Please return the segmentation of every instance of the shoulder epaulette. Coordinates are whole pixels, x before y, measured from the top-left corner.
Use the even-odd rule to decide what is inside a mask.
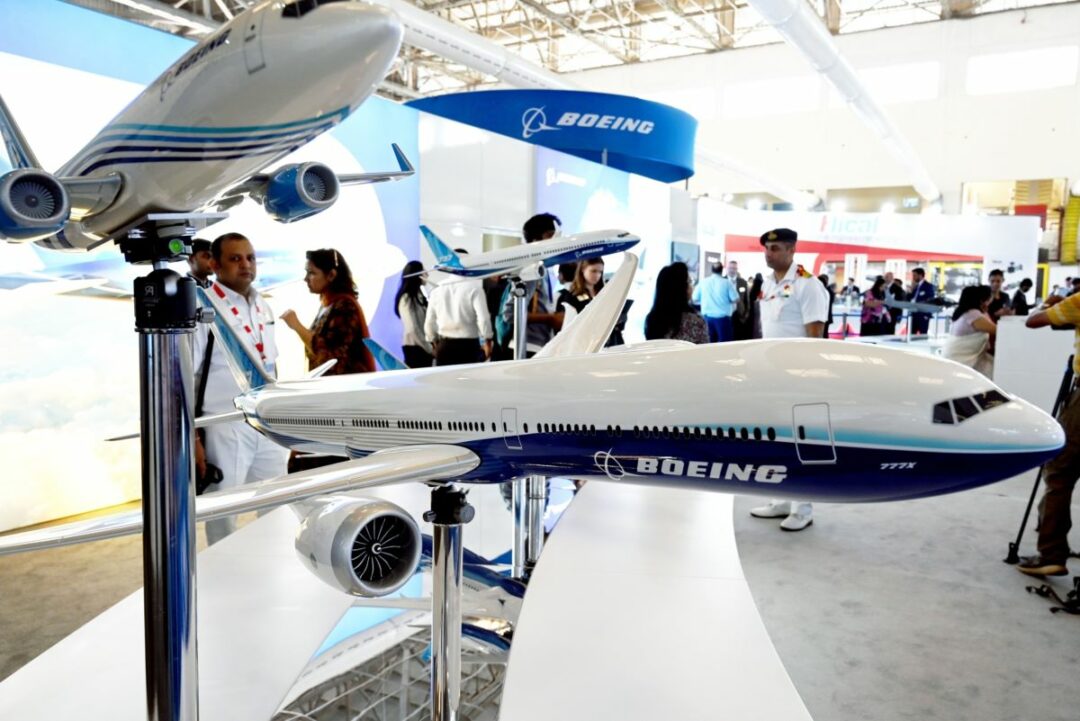
[[[797,276],[799,277],[808,278],[813,277],[812,274],[805,270],[805,268],[801,265],[797,265]]]

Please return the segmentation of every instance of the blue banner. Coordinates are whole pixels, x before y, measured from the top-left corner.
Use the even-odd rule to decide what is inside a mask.
[[[698,122],[690,114],[670,106],[627,96],[602,93],[554,90],[493,90],[444,95],[410,101],[408,105],[419,110],[579,157],[663,182],[674,182],[693,176],[694,142]]]

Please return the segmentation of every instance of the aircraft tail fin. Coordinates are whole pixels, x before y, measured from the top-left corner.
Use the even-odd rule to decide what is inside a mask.
[[[41,168],[40,164],[18,126],[6,103],[0,98],[0,135],[10,162],[13,169],[32,168]]]
[[[463,268],[460,258],[457,253],[446,245],[430,228],[425,225],[421,225],[420,230],[432,251],[439,265],[455,268]]]
[[[399,360],[386,349],[371,338],[365,338],[364,343],[374,357],[378,365],[384,370],[403,370],[409,367]]]
[[[275,376],[263,363],[261,359],[247,343],[237,335],[231,324],[227,320],[228,307],[222,302],[217,302],[215,294],[199,287],[198,296],[200,305],[213,309],[215,316],[212,327],[216,343],[220,344],[225,353],[234,378],[243,392],[269,385],[276,382]]]

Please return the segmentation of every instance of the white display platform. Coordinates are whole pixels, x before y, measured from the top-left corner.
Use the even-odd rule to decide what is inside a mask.
[[[1049,328],[1030,329],[1025,326],[1025,317],[1007,316],[1000,319],[996,339],[993,380],[1006,391],[1017,395],[1050,413],[1066,367],[1067,358],[1073,353],[1074,332],[1070,330],[1055,331]]]
[[[289,509],[282,508],[257,520],[198,555],[198,604],[200,721],[266,721],[275,713],[282,699],[326,635],[352,603],[352,598],[320,582],[297,561],[292,539],[299,521]],[[0,718],[26,721],[68,719],[123,721],[146,720],[142,593],[141,589],[97,617],[0,683]]]
[[[501,721],[678,719],[684,721],[724,719],[794,721],[811,718],[782,664],[765,629],[741,569],[734,536],[731,496],[591,482],[581,490],[550,538],[531,581],[513,643],[500,712]]]

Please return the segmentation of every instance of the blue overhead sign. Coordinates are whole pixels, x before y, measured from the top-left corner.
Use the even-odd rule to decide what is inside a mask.
[[[408,105],[419,110],[664,182],[674,182],[693,176],[694,142],[698,122],[690,114],[667,105],[627,96],[602,93],[554,90],[494,90],[444,95],[410,101]]]

